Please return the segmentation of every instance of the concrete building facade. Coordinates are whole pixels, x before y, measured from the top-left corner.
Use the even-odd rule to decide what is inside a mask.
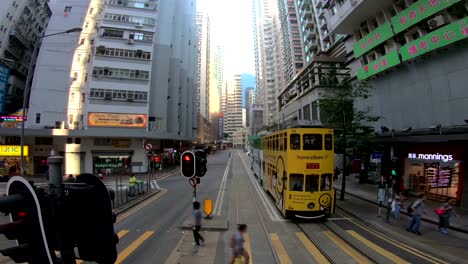
[[[34,73],[28,71],[31,64],[33,71],[37,56],[34,52],[34,47],[39,48],[44,34],[52,14],[51,10],[47,1],[27,0],[4,0],[0,9],[0,68],[5,79],[4,81],[0,82],[0,114],[7,117],[22,108],[24,90],[26,86],[26,82],[29,73],[31,76]],[[59,33],[56,29],[53,33]],[[63,15],[63,9],[61,14]]]
[[[194,2],[186,0],[164,1],[151,0],[147,1],[89,0],[74,4],[69,1],[54,1],[51,5],[52,15],[50,26],[45,33],[54,33],[77,27],[82,28],[81,34],[59,35],[45,39],[38,60],[32,87],[26,132],[27,144],[33,144],[41,153],[30,152],[28,158],[28,173],[33,173],[50,153],[45,154],[46,146],[66,156],[66,173],[96,172],[102,168],[102,159],[116,162],[129,171],[146,171],[148,162],[143,144],[151,143],[155,153],[170,162],[175,154],[189,148],[189,144],[196,138],[197,126],[196,98],[198,67],[198,32],[195,20],[196,12]],[[0,134],[4,136],[5,143],[14,142],[16,134],[10,129],[1,129]],[[93,143],[86,147],[81,144],[88,141]],[[138,168],[133,162],[142,163]]]
[[[351,75],[360,81],[366,80],[372,88],[372,97],[359,103],[360,107],[370,107],[372,114],[383,117],[373,124],[378,134],[377,140],[385,145],[384,154],[387,158],[383,163],[389,163],[391,158],[396,159],[402,171],[402,179],[407,189],[413,192],[424,192],[429,198],[441,200],[448,198],[454,199],[465,208],[468,208],[468,188],[464,188],[461,183],[468,180],[468,173],[464,166],[468,160],[466,151],[468,130],[467,120],[468,112],[468,91],[466,87],[466,76],[468,72],[468,51],[466,47],[468,34],[468,2],[461,0],[440,1],[436,0],[405,0],[399,1],[346,0],[327,3],[330,32],[351,35],[347,40],[348,58]],[[435,156],[418,155],[421,153],[453,154],[453,161],[441,161]]]

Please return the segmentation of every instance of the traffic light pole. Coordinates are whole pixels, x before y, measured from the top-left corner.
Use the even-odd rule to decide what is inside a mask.
[[[57,231],[55,237],[58,243],[59,250],[61,255],[61,263],[66,264],[76,264],[75,257],[73,246],[67,239],[67,235],[68,231],[66,227],[66,223],[64,210],[65,202],[64,198],[63,171],[62,167],[63,165],[63,157],[59,156],[48,156],[49,174],[49,182],[51,195],[53,198],[53,218],[56,222]]]

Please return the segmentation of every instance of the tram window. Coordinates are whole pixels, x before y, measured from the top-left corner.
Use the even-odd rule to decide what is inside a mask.
[[[303,137],[303,150],[322,150],[322,135],[320,134],[304,134]]]
[[[289,189],[293,191],[303,191],[304,175],[302,174],[290,174],[289,179],[290,187]]]
[[[330,173],[325,173],[327,174],[322,174],[320,188],[321,191],[327,191],[331,190],[331,184],[332,174]]]
[[[279,151],[283,151],[283,147],[282,136],[280,136],[279,141]]]
[[[325,150],[333,150],[333,144],[332,135],[330,134],[326,134],[325,137]]]
[[[263,173],[265,173],[266,168],[265,163],[263,160],[262,165]]]
[[[298,134],[291,134],[290,138],[291,150],[300,150],[300,135]]]
[[[278,151],[279,149],[279,141],[278,136],[276,136],[275,143],[275,150]]]
[[[319,190],[319,175],[315,174],[311,174],[313,175],[306,175],[306,191],[309,192],[315,192]]]

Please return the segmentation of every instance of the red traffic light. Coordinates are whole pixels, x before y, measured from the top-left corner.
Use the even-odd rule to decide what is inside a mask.
[[[184,156],[184,160],[187,162],[190,162],[192,158],[191,159],[192,156],[187,154],[187,155]]]
[[[157,163],[159,163],[160,159],[159,160],[159,156],[155,156],[154,158],[154,162]]]
[[[27,215],[27,213],[25,212],[19,212],[16,214],[20,217],[26,217]]]
[[[182,175],[189,178],[194,176],[195,174],[195,158],[194,154],[191,151],[187,151],[183,153],[181,159],[181,171]]]

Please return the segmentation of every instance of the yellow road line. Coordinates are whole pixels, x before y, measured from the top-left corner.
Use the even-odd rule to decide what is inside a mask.
[[[117,233],[117,234],[119,238],[119,239],[126,235],[129,231],[129,230],[124,229],[120,231]]]
[[[124,229],[120,231],[117,234],[119,238],[119,239],[126,235],[129,231],[129,230]],[[76,260],[76,264],[80,264],[83,263],[83,260]]]
[[[363,243],[368,247],[380,254],[384,256],[395,263],[408,264],[410,263],[392,253],[373,243],[359,234],[353,230],[346,230],[349,234]]]
[[[277,234],[275,233],[270,233],[270,239],[275,250],[279,259],[279,262],[282,264],[291,264],[292,262],[287,253]]]
[[[169,177],[174,175],[175,174],[181,170],[176,170],[156,180],[163,180]]]
[[[148,231],[139,237],[131,244],[120,253],[118,255],[117,259],[115,263],[117,264],[121,263],[130,255],[147,239],[155,232],[152,231]]]
[[[350,218],[350,221],[364,230],[389,243],[416,256],[421,258],[431,263],[435,263],[448,264],[448,262],[446,262],[436,257],[427,254],[417,249],[410,246],[394,240],[382,235],[378,232],[368,227],[361,224]],[[345,215],[341,214],[339,214],[343,216]]]
[[[304,233],[300,232],[296,232],[296,235],[299,239],[304,245],[311,255],[313,256],[317,263],[322,263],[320,264],[326,263],[330,263],[327,259],[319,250],[307,237]]]
[[[250,258],[250,259],[249,263],[253,263],[253,258],[251,248],[249,235],[246,232],[244,235],[244,247],[248,254],[249,254]]]
[[[119,222],[123,220],[134,213],[147,205],[152,202],[158,199],[167,192],[167,189],[163,189],[163,187],[160,192],[154,196],[143,202],[137,206],[126,212],[118,217],[116,222]]]
[[[342,239],[338,238],[335,234],[330,231],[323,231],[323,233],[339,247],[348,255],[354,259],[357,263],[366,264],[371,264],[372,262],[368,260],[365,256],[362,255],[345,243]]]

